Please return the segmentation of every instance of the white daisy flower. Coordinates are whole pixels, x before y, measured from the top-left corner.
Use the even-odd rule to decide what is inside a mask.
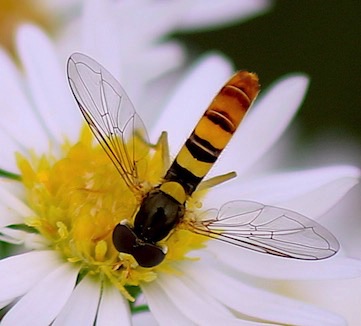
[[[6,116],[1,121],[1,168],[21,175],[21,181],[2,178],[1,182],[0,209],[1,238],[5,241],[24,244],[27,252],[4,259],[0,263],[1,307],[11,306],[2,320],[2,325],[62,325],[67,324],[84,325],[91,324],[104,325],[131,324],[130,304],[142,290],[147,304],[159,324],[241,324],[279,323],[317,325],[321,324],[340,325],[342,318],[325,311],[261,289],[263,279],[348,277],[360,274],[360,263],[341,255],[325,261],[307,262],[288,260],[273,258],[219,243],[180,229],[175,231],[167,241],[168,252],[163,263],[151,268],[141,268],[130,255],[119,254],[112,245],[111,232],[121,217],[132,216],[138,205],[137,200],[124,184],[100,146],[94,145],[88,129],[82,129],[77,110],[58,65],[55,53],[47,39],[33,29],[25,29],[19,35],[19,54],[25,69],[25,78],[20,74],[7,56],[1,52],[0,61],[1,107],[6,108]],[[255,200],[291,208],[298,208],[312,218],[321,215],[349,190],[357,181],[359,170],[349,166],[335,166],[315,170],[281,173],[251,180],[242,177],[231,183],[211,189],[203,201],[203,208],[214,207],[234,198]],[[216,173],[235,169],[240,176],[271,147],[286,127],[299,106],[307,87],[307,77],[300,75],[294,75],[276,83],[256,104],[230,145],[214,169]],[[160,130],[168,130],[172,154],[176,152],[213,95],[231,73],[231,67],[223,57],[212,55],[202,59],[192,68],[167,105],[161,118],[151,133],[153,140],[158,139]],[[143,175],[151,185],[159,181],[162,163],[157,150],[148,164],[152,170]],[[42,49],[41,54],[25,48],[26,40],[34,46]],[[185,108],[188,116],[184,120]]]

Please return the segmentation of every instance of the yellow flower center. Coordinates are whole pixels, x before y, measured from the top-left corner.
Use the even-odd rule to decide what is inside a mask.
[[[13,1],[15,0],[0,0],[0,44],[9,50],[13,54],[15,53],[14,48],[14,34],[19,24],[29,22],[35,23],[48,31],[52,31],[55,26],[55,17],[52,17],[50,11],[46,8],[44,3],[40,3],[39,1],[29,0]]]
[[[172,273],[176,272],[172,266],[172,262],[187,259],[186,255],[190,250],[201,248],[206,239],[181,228],[176,228],[162,243],[169,247],[165,260],[159,265],[152,268],[143,268],[139,266],[131,255],[120,253],[115,249],[112,240],[112,233],[114,228],[120,221],[127,219],[131,225],[141,201],[147,190],[137,196],[129,189],[99,144],[95,145],[89,130],[85,128],[81,135],[79,142],[74,145],[67,143],[63,146],[63,158],[57,159],[51,155],[39,157],[34,155],[30,160],[18,155],[18,164],[21,172],[22,180],[27,192],[27,198],[28,204],[36,214],[25,221],[27,225],[34,228],[49,241],[49,246],[60,253],[69,262],[80,265],[83,273],[98,275],[101,280],[107,280],[114,284],[129,300],[133,299],[126,290],[126,286],[138,286],[143,282],[149,282],[155,279],[159,271]],[[146,162],[147,170],[141,177],[146,188],[150,189],[160,182],[163,161],[159,152],[156,148]]]

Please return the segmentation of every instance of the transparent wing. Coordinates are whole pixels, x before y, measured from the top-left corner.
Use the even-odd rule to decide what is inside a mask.
[[[233,201],[225,204],[218,210],[213,209],[205,212],[199,217],[199,221],[195,221],[189,226],[193,232],[223,241],[238,246],[269,254],[291,258],[306,260],[317,260],[326,258],[335,254],[339,248],[338,242],[332,234],[316,222],[298,213],[285,209],[269,206],[254,202],[246,201]]]
[[[94,60],[85,55],[79,53],[75,53],[70,56],[68,62],[67,69],[69,84],[84,117],[95,136],[102,146],[129,187],[135,191],[139,183],[138,174],[140,163],[147,153],[147,148],[144,144],[149,143],[143,122],[137,114],[131,102],[126,93],[117,81],[107,70]]]

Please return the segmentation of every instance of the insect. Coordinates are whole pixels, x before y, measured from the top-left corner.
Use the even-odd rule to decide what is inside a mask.
[[[120,252],[132,255],[141,267],[154,267],[161,263],[166,255],[166,249],[157,243],[165,239],[182,220],[187,209],[187,202],[228,143],[259,91],[258,77],[254,74],[242,70],[233,76],[218,93],[199,121],[159,184],[143,195],[140,206],[135,215],[133,226],[122,221],[115,226],[112,237],[114,246]],[[192,232],[242,247],[265,253],[284,257],[308,260],[318,260],[332,256],[339,250],[339,244],[333,235],[316,222],[300,214],[286,209],[264,205],[256,202],[238,200],[225,203],[220,209],[203,212],[187,228]],[[139,194],[141,182],[138,171],[140,164],[144,158],[135,148],[140,144],[134,140],[136,136],[147,142],[145,127],[124,90],[113,76],[97,62],[85,55],[75,52],[68,60],[67,70],[70,87],[87,123],[129,188],[135,195]]]

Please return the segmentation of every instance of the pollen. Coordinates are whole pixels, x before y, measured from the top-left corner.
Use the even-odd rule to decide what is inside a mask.
[[[95,144],[88,129],[84,128],[77,143],[71,145],[68,141],[63,145],[61,158],[56,158],[52,155],[34,156],[29,159],[19,155],[17,159],[23,184],[26,190],[26,200],[36,215],[26,218],[26,223],[47,239],[51,248],[59,253],[64,260],[81,267],[81,274],[88,273],[113,284],[131,302],[134,298],[126,291],[127,286],[141,286],[143,282],[150,282],[156,278],[158,272],[176,273],[175,262],[186,259],[188,251],[201,248],[206,239],[179,227],[174,229],[171,233],[160,245],[166,246],[168,250],[166,257],[160,265],[150,268],[140,267],[132,256],[116,251],[112,241],[112,231],[119,222],[126,220],[132,226],[135,214],[139,208],[141,200],[151,188],[159,184],[162,180],[163,162],[158,147],[149,146],[149,153],[146,164],[147,170],[138,177],[145,183],[137,195],[129,188],[99,144]]]

